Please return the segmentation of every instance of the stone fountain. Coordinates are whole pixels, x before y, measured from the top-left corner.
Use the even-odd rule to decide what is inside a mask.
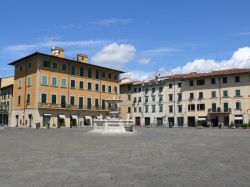
[[[133,121],[128,113],[126,120],[119,119],[118,116],[119,111],[118,110],[117,104],[122,102],[122,100],[118,99],[110,99],[105,101],[110,104],[108,105],[111,106],[109,114],[110,114],[110,117],[107,117],[105,118],[101,115],[94,120],[94,128],[92,132],[101,133],[124,134],[127,133],[134,133],[134,126]]]

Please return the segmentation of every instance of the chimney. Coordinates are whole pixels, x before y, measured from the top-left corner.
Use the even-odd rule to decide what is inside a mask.
[[[78,62],[87,63],[88,63],[88,56],[83,54],[77,54],[76,59]]]
[[[52,47],[51,50],[51,55],[59,57],[64,58],[64,49],[57,47]]]

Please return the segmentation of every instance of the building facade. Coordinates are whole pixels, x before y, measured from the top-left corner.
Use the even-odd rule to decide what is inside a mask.
[[[105,116],[109,109],[105,101],[107,99],[119,98],[119,74],[124,72],[112,69],[94,65],[88,63],[88,58],[86,55],[78,54],[74,60],[64,58],[64,50],[60,48],[51,48],[51,55],[40,53],[37,52],[15,61],[11,63],[15,68],[14,83],[13,106],[11,122],[12,126],[17,126],[34,127],[38,122],[43,126],[57,127],[85,125],[92,125],[92,119],[101,114]]]
[[[207,73],[192,73],[161,77],[157,77],[153,80],[140,82],[137,81],[131,84],[131,91],[133,102],[131,106],[132,110],[131,111],[135,124],[139,126],[145,126],[149,125],[154,126],[167,126],[170,124],[176,127],[194,127],[197,125],[201,125],[205,127],[216,127],[220,125],[224,125],[227,126],[232,123],[238,125],[249,122],[250,98],[250,69],[231,69],[227,70],[215,71]]]
[[[0,79],[0,126],[10,126],[10,122],[12,110],[12,105],[13,91],[14,77],[12,76],[10,77],[5,77]]]

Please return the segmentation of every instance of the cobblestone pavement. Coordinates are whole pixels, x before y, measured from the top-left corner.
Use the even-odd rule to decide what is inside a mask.
[[[61,186],[65,187],[92,186],[156,186],[154,187],[163,186],[216,186],[220,187],[225,186],[250,186],[250,129],[245,130],[239,129],[207,129],[175,128],[171,129],[165,128],[137,128],[138,135],[102,135],[87,133],[91,128],[69,129],[24,129],[8,128],[6,129],[0,129],[0,187],[27,187],[32,186],[53,187]]]

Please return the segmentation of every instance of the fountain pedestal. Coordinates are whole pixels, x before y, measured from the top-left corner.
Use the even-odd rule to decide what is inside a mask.
[[[111,111],[109,112],[111,116],[109,119],[104,119],[102,115],[98,117],[98,118],[94,120],[94,132],[105,133],[115,133],[115,134],[119,133],[123,134],[124,133],[134,132],[134,127],[133,120],[129,118],[131,117],[128,114],[126,120],[118,119],[118,115],[117,104],[121,102],[122,102],[122,100],[114,99],[111,100],[106,100],[107,102],[111,104]]]

